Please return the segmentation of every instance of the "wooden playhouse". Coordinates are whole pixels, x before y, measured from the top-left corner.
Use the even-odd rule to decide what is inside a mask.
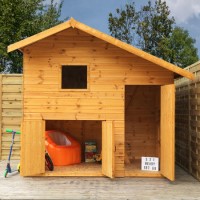
[[[174,77],[178,75],[193,79],[193,75],[186,71],[114,38],[77,21],[71,18],[70,20],[40,33],[8,46],[8,53],[18,49],[23,52],[23,114],[21,144],[21,176],[98,176],[119,177],[132,176],[159,177],[163,176],[174,181],[174,169],[175,165],[174,152],[174,126],[175,96]],[[83,154],[81,164],[55,168],[53,172],[45,171],[45,139],[44,132],[49,129],[54,129],[68,132],[81,143],[83,153],[85,142],[91,140],[97,143],[98,152],[102,154],[102,164],[90,163],[85,163]],[[160,159],[158,172],[141,171],[141,156],[158,157]]]

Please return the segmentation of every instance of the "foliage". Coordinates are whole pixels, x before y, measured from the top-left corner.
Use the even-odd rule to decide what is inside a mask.
[[[168,38],[163,39],[160,43],[159,47],[158,47],[163,54],[163,59],[167,60],[169,62],[181,67],[182,68],[186,67],[198,61],[197,48],[195,48],[195,43],[196,41],[189,35],[188,31],[180,27],[175,27],[170,37]]]
[[[150,0],[147,5],[142,7],[141,11],[139,11],[139,15],[138,30],[139,39],[140,37],[139,45],[143,50],[152,54],[159,57],[162,57],[162,52],[157,50],[160,42],[161,42],[163,38],[167,38],[169,37],[171,33],[173,28],[172,26],[175,22],[174,18],[169,16],[171,14],[170,13],[169,9],[165,2],[160,1],[162,0],[156,0],[154,7],[151,2]]]
[[[138,17],[138,13],[136,12],[134,3],[130,4],[126,4],[125,6],[125,10],[121,9],[116,9],[117,16],[115,16],[111,13],[109,13],[109,29],[111,33],[112,36],[121,40],[129,44],[133,43],[133,41],[136,36],[137,23]]]
[[[138,12],[136,9],[134,3],[125,4],[125,8],[117,9],[115,14],[109,13],[109,28],[111,35],[123,41],[133,45],[140,48],[145,51],[181,67],[187,66],[197,61],[198,59],[197,50],[195,47],[195,40],[191,38],[188,32],[180,28],[175,26],[175,19],[170,16],[170,10],[165,1],[160,0],[156,0],[154,4],[149,0],[147,4],[142,7]]]
[[[52,0],[49,5],[45,5],[45,0],[17,0],[13,1],[7,0],[0,0],[0,60],[0,72],[21,73],[22,71],[22,53],[18,51],[13,52],[8,54],[7,51],[7,46],[37,33],[41,31],[51,27],[62,22],[59,19],[63,2],[59,4],[56,3]]]

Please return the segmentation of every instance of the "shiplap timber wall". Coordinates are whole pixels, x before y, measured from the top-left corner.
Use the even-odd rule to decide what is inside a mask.
[[[158,131],[160,123],[160,86],[142,86],[136,85],[138,86],[126,86],[125,91],[125,149],[127,158],[125,160],[131,163],[138,159],[141,159],[142,156],[156,157],[160,157],[160,148],[159,150],[160,142],[160,135]]]
[[[101,121],[106,120],[113,121],[115,149],[115,176],[124,176],[124,89],[125,85],[161,85],[170,84],[174,81],[172,72],[156,65],[144,59],[140,58],[117,47],[76,29],[70,28],[24,48],[24,110],[23,114],[24,120],[97,120]],[[83,91],[65,91],[60,89],[61,81],[61,65],[88,65],[88,89]]]
[[[176,87],[176,162],[200,181],[200,62],[198,62],[186,68],[187,70],[191,72],[195,75],[195,81],[190,81],[185,78],[180,78],[175,81]]]
[[[9,152],[11,143],[12,135],[11,133],[6,133],[6,129],[8,128],[16,130],[20,130],[20,128],[22,117],[22,78],[23,78],[21,74],[1,74],[0,77],[0,105],[1,109],[0,118],[0,125],[1,129],[0,136],[0,160],[3,159],[7,159],[8,157]],[[19,159],[20,157],[20,136],[16,134],[12,154],[12,159]]]

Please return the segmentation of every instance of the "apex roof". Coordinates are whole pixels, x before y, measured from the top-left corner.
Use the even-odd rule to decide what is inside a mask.
[[[69,19],[69,20],[63,23],[46,30],[37,34],[10,45],[8,47],[8,52],[11,52],[18,49],[23,51],[23,48],[38,41],[62,31],[71,28],[76,28],[89,34],[107,42],[118,47],[131,53],[137,56],[147,60],[173,72],[177,74],[188,78],[192,80],[194,79],[194,75],[191,73],[183,69],[172,64],[152,55],[141,50],[133,46],[123,42],[111,36],[99,31],[80,22],[72,18]]]

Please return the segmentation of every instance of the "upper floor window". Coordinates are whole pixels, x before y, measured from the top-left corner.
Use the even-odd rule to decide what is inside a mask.
[[[61,74],[62,72],[61,81],[62,81],[61,86],[62,89],[87,89],[87,66],[83,65],[63,65],[62,67]]]

